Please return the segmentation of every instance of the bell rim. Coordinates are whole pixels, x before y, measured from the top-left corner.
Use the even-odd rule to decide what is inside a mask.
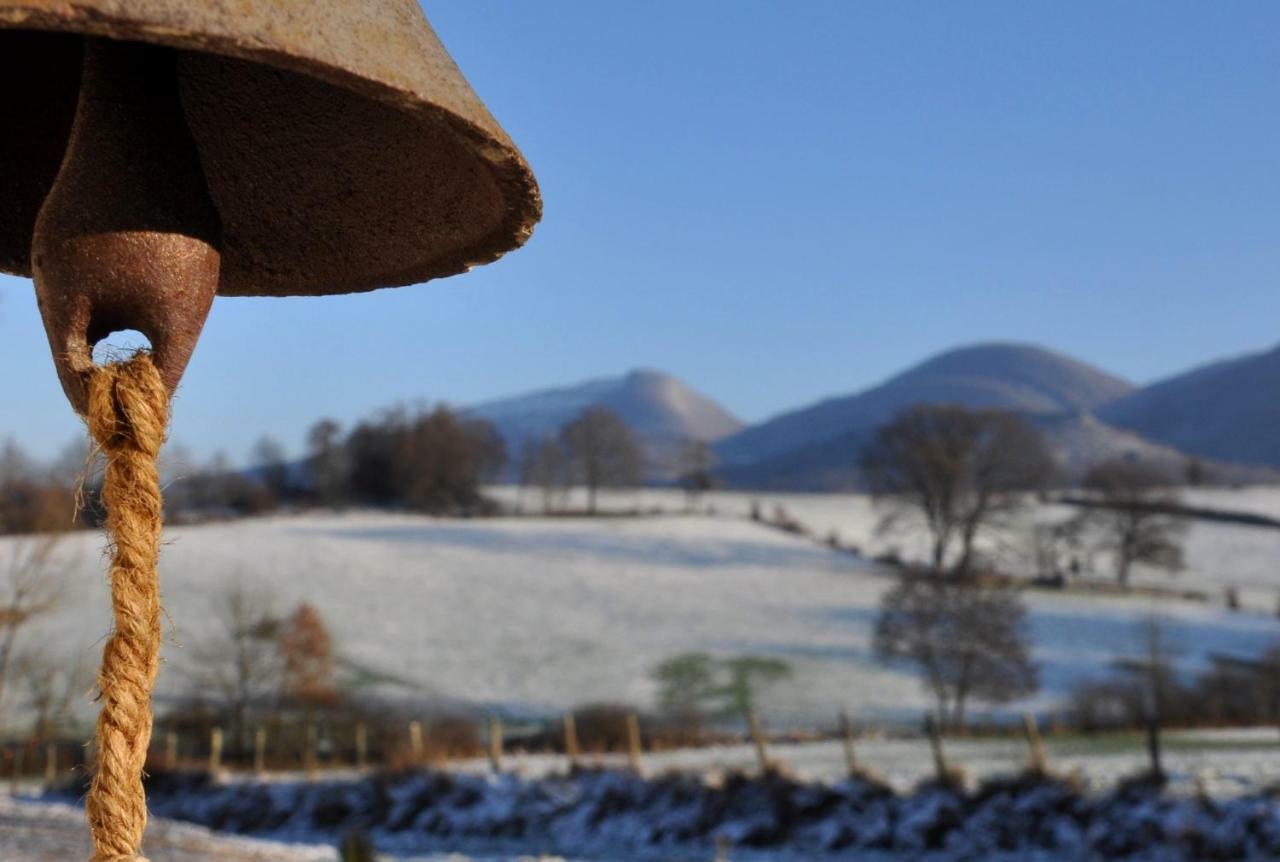
[[[256,291],[251,288],[226,290],[219,284],[218,295],[251,297],[314,296],[339,295],[414,285],[463,273],[495,261],[526,244],[544,212],[539,185],[524,156],[500,127],[488,128],[419,93],[374,78],[312,56],[293,54],[265,45],[246,45],[230,37],[218,34],[204,35],[151,25],[132,18],[69,19],[54,12],[24,7],[6,7],[0,2],[0,30],[44,32],[138,42],[241,60],[301,75],[370,99],[408,116],[428,117],[445,123],[492,172],[494,182],[503,193],[506,212],[496,228],[463,251],[448,257],[367,278],[325,284],[321,289],[287,292]],[[0,265],[0,274],[32,278],[30,263],[17,272]]]

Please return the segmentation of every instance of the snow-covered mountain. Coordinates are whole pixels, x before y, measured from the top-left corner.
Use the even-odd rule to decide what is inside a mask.
[[[493,422],[505,440],[512,460],[517,459],[526,441],[536,440],[557,434],[561,427],[592,406],[602,406],[615,412],[633,431],[645,447],[651,474],[658,478],[668,477],[680,450],[691,440],[715,442],[741,429],[744,423],[718,404],[670,375],[655,370],[634,370],[622,376],[594,380],[566,387],[552,388],[480,404],[468,409],[466,414]]]
[[[1011,410],[1034,415],[1085,412],[1135,391],[1133,385],[1085,363],[1033,345],[992,343],[959,348],[940,354],[866,391],[825,400],[755,425],[722,441],[716,448],[726,465],[760,464],[768,461],[807,462],[811,469],[827,458],[821,452],[830,444],[848,461],[860,441],[902,409],[921,403],[940,403]]]
[[[1202,457],[1240,463],[1280,466],[1280,346],[1272,350],[1207,365],[1153,384],[1103,407],[1098,413],[1106,422],[1132,430],[1144,437]]]

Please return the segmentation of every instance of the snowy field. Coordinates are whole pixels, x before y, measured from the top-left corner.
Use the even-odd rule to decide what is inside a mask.
[[[1194,521],[1185,535],[1186,569],[1174,575],[1136,565],[1134,583],[1204,592],[1217,602],[1226,586],[1239,588],[1244,606],[1274,614],[1280,594],[1280,529]],[[718,514],[746,518],[755,506],[767,520],[780,508],[820,540],[833,536],[871,557],[894,552],[906,560],[922,562],[929,558],[928,536],[916,525],[908,524],[883,536],[876,529],[882,513],[867,496],[855,494],[780,494],[765,492],[718,492],[705,495],[697,504],[700,510],[709,506]],[[1232,489],[1205,488],[1184,490],[1182,499],[1188,506],[1264,516],[1280,520],[1280,487],[1261,486]],[[602,493],[600,508],[607,510],[652,510],[681,511],[687,506],[684,495],[670,489]],[[1016,570],[1027,565],[1026,552],[1014,534],[979,539],[978,546],[1006,569]],[[541,511],[541,495],[508,487],[492,488],[489,493],[509,506],[534,512]],[[1062,521],[1076,513],[1077,508],[1044,504],[1028,513],[1027,520],[1042,523]],[[567,502],[577,508],[585,507],[585,494],[578,489]]]
[[[609,508],[662,507],[667,514],[643,518],[509,518],[463,521],[379,513],[311,514],[170,529],[162,559],[163,592],[170,623],[160,688],[161,698],[177,696],[191,686],[188,656],[216,630],[219,599],[235,583],[272,590],[279,612],[309,600],[324,614],[343,658],[406,680],[418,696],[448,698],[525,714],[546,714],[591,701],[621,701],[645,708],[653,699],[650,671],[665,658],[687,651],[778,656],[792,664],[794,676],[764,695],[761,711],[772,726],[828,724],[840,706],[862,721],[916,720],[928,702],[913,675],[876,664],[868,650],[877,601],[891,581],[877,564],[751,522],[744,516],[757,499],[767,516],[779,504],[820,537],[833,531],[871,556],[893,546],[909,557],[920,549],[920,536],[876,537],[874,507],[857,496],[711,494],[703,500],[715,514],[683,515],[683,499],[676,491],[649,491],[607,497]],[[1076,679],[1101,672],[1115,657],[1137,652],[1136,622],[1154,611],[1163,615],[1190,668],[1210,652],[1252,654],[1280,635],[1280,625],[1270,612],[1280,589],[1280,530],[1199,523],[1188,534],[1190,569],[1172,583],[1212,591],[1210,603],[1031,591],[1027,600],[1046,689],[1032,706],[1046,709]],[[63,603],[27,637],[64,661],[92,669],[109,619],[100,536],[81,532],[61,548],[69,578]],[[1244,586],[1254,611],[1230,614],[1218,599],[1221,584]],[[1236,507],[1272,511],[1280,492],[1249,491]],[[1225,508],[1235,497],[1214,499]]]

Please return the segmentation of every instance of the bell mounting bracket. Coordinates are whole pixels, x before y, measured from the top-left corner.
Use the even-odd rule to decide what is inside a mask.
[[[83,73],[75,118],[62,165],[37,219],[32,244],[32,265],[38,302],[62,386],[73,407],[82,414],[86,411],[85,380],[93,365],[93,346],[113,332],[136,329],[149,339],[155,362],[171,394],[186,368],[219,286],[220,228],[217,211],[210,200],[195,143],[185,120],[171,48],[89,37],[85,42]]]

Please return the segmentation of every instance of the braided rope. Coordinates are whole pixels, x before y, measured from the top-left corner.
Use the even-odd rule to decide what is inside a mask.
[[[88,381],[87,427],[106,457],[103,492],[107,512],[106,529],[113,543],[110,577],[115,629],[105,645],[99,677],[101,708],[96,731],[98,766],[85,804],[95,850],[92,862],[145,862],[139,853],[148,815],[142,779],[152,728],[151,696],[159,664],[161,617],[157,565],[162,523],[162,505],[157,460],[167,430],[169,395],[149,354],[140,353],[125,362],[92,368]]]

